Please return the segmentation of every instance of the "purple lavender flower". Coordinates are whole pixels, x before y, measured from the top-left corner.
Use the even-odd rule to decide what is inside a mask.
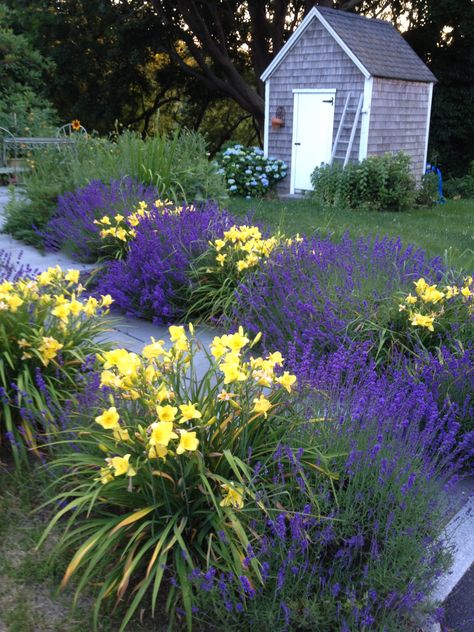
[[[197,210],[186,208],[178,215],[156,212],[139,224],[136,237],[131,243],[130,250],[126,260],[109,262],[97,290],[100,294],[110,294],[114,297],[115,305],[130,315],[147,318],[156,323],[167,323],[180,318],[186,310],[185,298],[190,282],[190,267],[193,260],[207,249],[209,241],[219,236],[234,223],[229,214],[220,210],[216,204],[210,203]]]
[[[75,191],[59,196],[57,209],[53,217],[41,234],[47,250],[65,249],[79,261],[94,261],[100,256],[102,243],[99,233],[101,228],[93,221],[101,218],[105,215],[112,216],[118,213],[126,216],[135,210],[138,202],[143,201],[150,205],[158,198],[158,191],[153,187],[144,185],[128,177],[106,183],[96,180]]]

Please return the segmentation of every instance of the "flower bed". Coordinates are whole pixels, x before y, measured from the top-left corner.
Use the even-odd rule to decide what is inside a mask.
[[[97,255],[105,259],[95,294],[82,303],[78,298],[83,289],[74,272],[51,271],[35,280],[3,284],[4,316],[14,334],[6,337],[41,368],[41,387],[37,378],[38,410],[52,413],[44,425],[31,424],[24,446],[51,444],[52,520],[44,537],[67,517],[69,522],[57,546],[64,552],[73,551],[62,584],[77,576],[77,594],[87,585],[97,587],[94,615],[96,629],[102,612],[115,607],[121,632],[142,608],[153,616],[164,613],[175,629],[318,629],[373,632],[413,629],[433,581],[446,565],[446,553],[436,541],[448,512],[446,491],[473,462],[474,436],[471,425],[474,390],[472,375],[473,281],[393,239],[331,241],[320,236],[287,238],[236,220],[215,205],[177,207],[167,202],[142,200],[122,213],[102,207],[90,222]],[[229,333],[215,337],[208,353],[208,371],[197,381],[195,360],[198,347],[192,327],[170,326],[171,345],[153,339],[139,355],[124,349],[103,350],[92,358],[80,329],[93,324],[98,306],[107,309],[110,295],[124,312],[159,322],[177,321],[187,313],[223,325]],[[90,389],[76,389],[84,369]],[[25,428],[25,414],[18,399],[19,427]],[[60,374],[71,387],[58,386]],[[19,445],[25,437],[21,431],[14,438]]]

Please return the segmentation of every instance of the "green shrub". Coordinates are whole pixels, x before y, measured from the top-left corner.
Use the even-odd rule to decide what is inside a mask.
[[[325,204],[338,207],[379,211],[404,211],[411,207],[415,198],[415,182],[410,172],[410,158],[401,152],[397,154],[386,154],[382,156],[371,156],[359,163],[350,163],[344,167],[339,163],[317,167],[311,177],[315,197]]]
[[[438,179],[438,175],[433,172],[428,172],[422,177],[421,184],[416,193],[416,203],[421,206],[430,208],[439,202]]]
[[[470,164],[469,171],[466,175],[456,178],[452,178],[445,181],[443,187],[445,196],[449,198],[474,198],[474,160]]]

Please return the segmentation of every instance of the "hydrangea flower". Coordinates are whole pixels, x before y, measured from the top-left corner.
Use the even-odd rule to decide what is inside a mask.
[[[222,154],[219,161],[220,169],[224,171],[228,185],[229,194],[250,197],[257,197],[265,194],[275,183],[286,175],[287,167],[283,161],[273,158],[265,157],[263,150],[257,147],[250,147],[246,148],[238,144],[226,149]]]

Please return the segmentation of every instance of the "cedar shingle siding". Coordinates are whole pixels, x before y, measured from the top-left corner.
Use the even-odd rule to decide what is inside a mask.
[[[413,82],[390,79],[374,78],[368,142],[368,155],[380,155],[387,152],[404,151],[412,158],[412,171],[416,178],[420,179],[424,172],[426,128],[427,124],[427,110],[429,106],[430,83]]]
[[[336,89],[333,134],[334,142],[347,94],[351,92],[354,98],[350,106],[355,106],[359,96],[372,80],[372,98],[369,89],[366,93],[365,108],[360,117],[350,157],[351,162],[365,157],[364,145],[359,153],[361,124],[368,128],[367,155],[380,155],[387,152],[403,151],[411,157],[413,174],[419,180],[424,172],[427,132],[431,102],[431,90],[436,78],[390,23],[316,6],[307,17],[300,31],[296,32],[262,76],[268,83],[268,118],[266,130],[269,156],[283,159],[288,165],[288,175],[278,186],[278,193],[289,193],[291,182],[291,164],[293,144],[293,89]],[[276,115],[278,106],[285,109],[285,127],[271,128],[271,118]],[[348,140],[350,133],[348,128],[340,138]],[[353,115],[344,122],[352,123]],[[350,49],[348,54],[342,46]],[[336,41],[339,36],[342,45]]]
[[[285,127],[278,129],[272,128],[270,122],[268,130],[268,155],[282,159],[288,164],[288,176],[280,183],[277,189],[278,193],[289,193],[291,177],[293,102],[293,89],[318,88],[336,89],[333,136],[334,140],[348,91],[358,95],[364,90],[364,78],[362,74],[339,45],[316,19],[308,27],[303,37],[300,38],[284,60],[271,76],[270,81],[269,111],[270,117],[274,116],[278,106],[285,107]],[[351,160],[358,160],[360,130],[360,121],[351,153]]]

